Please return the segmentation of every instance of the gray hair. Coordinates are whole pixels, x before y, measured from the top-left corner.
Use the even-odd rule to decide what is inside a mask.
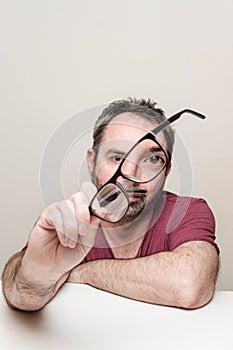
[[[150,99],[146,99],[140,98],[140,99],[129,97],[127,99],[123,99],[111,102],[103,111],[97,120],[94,127],[93,134],[93,147],[98,153],[98,147],[101,142],[103,135],[105,129],[111,120],[118,115],[124,113],[131,112],[146,118],[152,121],[155,121],[159,124],[165,120],[166,118],[163,110],[155,107],[157,103]],[[163,130],[165,138],[167,147],[171,157],[173,149],[175,137],[174,135],[174,131],[171,126],[169,126]]]

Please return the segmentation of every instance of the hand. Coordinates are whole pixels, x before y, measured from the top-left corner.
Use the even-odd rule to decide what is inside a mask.
[[[56,281],[63,275],[68,272],[80,263],[84,258],[92,247],[94,243],[96,233],[100,220],[95,217],[90,216],[88,206],[90,201],[97,189],[91,184],[87,183],[82,186],[82,191],[73,195],[70,199],[55,203],[44,209],[40,217],[30,235],[26,252],[22,260],[22,266],[24,273],[29,277],[38,280],[46,278],[51,281]]]

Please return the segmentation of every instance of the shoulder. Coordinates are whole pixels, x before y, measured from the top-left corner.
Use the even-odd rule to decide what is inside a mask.
[[[187,220],[198,218],[207,218],[213,223],[215,223],[214,215],[210,207],[205,199],[188,196],[180,196],[170,192],[165,193],[166,198],[165,205],[165,211],[167,211],[167,215],[169,212],[169,219],[170,223],[173,222],[173,230],[174,228],[174,224],[178,225],[182,223]]]
[[[184,226],[189,225],[189,226],[196,221],[205,221],[209,226],[210,224],[213,231],[215,227],[215,219],[213,213],[205,199],[201,198],[197,198],[189,196],[180,196],[174,193],[166,191],[164,190],[160,201],[161,205],[159,209],[157,214],[155,214],[155,220],[152,226],[152,229],[162,231],[166,234],[170,233]]]
[[[178,245],[191,240],[204,240],[214,244],[215,236],[215,218],[213,213],[206,200],[202,198],[198,198],[185,196],[179,196],[175,194],[168,192],[166,196],[166,204],[169,216],[166,227],[166,233],[168,234],[168,238],[170,249],[172,250]]]
[[[168,191],[164,191],[164,195],[168,204],[177,203],[188,203],[192,205],[193,204],[200,204],[208,207],[207,201],[205,199],[197,197],[191,196],[181,196],[174,193]]]

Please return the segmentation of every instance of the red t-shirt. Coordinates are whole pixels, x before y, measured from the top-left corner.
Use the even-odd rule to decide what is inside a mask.
[[[136,257],[142,257],[165,251],[171,251],[185,242],[199,240],[208,242],[215,246],[219,254],[219,250],[215,241],[215,220],[212,212],[205,200],[198,198],[178,196],[170,192],[164,192],[165,200],[163,208],[155,223],[154,224],[145,235]],[[94,246],[89,252],[82,263],[99,259],[113,259],[114,257],[113,253],[104,236],[103,232],[100,227],[97,232]]]

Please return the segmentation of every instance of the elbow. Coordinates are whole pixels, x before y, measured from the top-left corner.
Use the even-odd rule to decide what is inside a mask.
[[[178,307],[186,309],[196,309],[200,308],[204,306],[210,302],[214,294],[215,286],[214,284],[209,285],[197,283],[195,282],[197,281],[189,281],[185,280],[182,286],[179,291],[178,295]]]

